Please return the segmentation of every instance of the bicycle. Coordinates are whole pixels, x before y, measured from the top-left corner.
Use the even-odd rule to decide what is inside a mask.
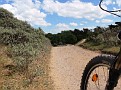
[[[116,56],[110,55],[103,55],[97,56],[90,60],[86,66],[83,72],[82,79],[81,78],[81,83],[80,90],[114,90],[114,89],[117,85],[121,75],[121,47],[119,52]],[[113,13],[116,12],[120,12],[121,10],[111,11],[106,10],[102,8],[101,3],[102,5],[103,0],[101,0],[99,4],[99,7],[103,10],[119,17],[121,17],[120,15]],[[120,39],[121,42],[121,30],[118,34],[118,38]],[[119,89],[117,90],[121,90],[121,88]],[[103,69],[100,71],[98,70]],[[101,82],[103,83],[100,83]],[[93,89],[90,89],[91,88]]]

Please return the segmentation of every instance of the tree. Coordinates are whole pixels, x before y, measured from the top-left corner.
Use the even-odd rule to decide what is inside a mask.
[[[75,35],[74,35],[69,31],[62,31],[62,39],[64,43],[69,44],[75,44],[77,41],[77,39]]]
[[[74,31],[70,31],[77,37],[77,42],[85,38],[84,33],[81,29],[81,31],[78,29],[74,29]]]

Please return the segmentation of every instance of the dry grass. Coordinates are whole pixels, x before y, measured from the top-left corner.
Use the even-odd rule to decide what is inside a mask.
[[[7,66],[14,66],[13,62],[12,62],[11,58],[8,57],[6,53],[7,51],[7,47],[3,46],[0,46],[0,90],[54,90],[53,85],[53,83],[50,76],[49,75],[49,52],[48,55],[46,55],[44,54],[37,57],[36,60],[35,60],[29,65],[28,70],[27,70],[22,73],[16,72],[15,73],[13,67],[12,69],[9,67]]]
[[[99,51],[103,53],[110,54],[114,54],[115,55],[120,51],[120,47],[118,46],[110,46],[110,47],[103,44],[95,45],[96,44],[89,42],[85,42],[87,43],[84,43],[81,45],[80,46],[87,49],[95,51]]]

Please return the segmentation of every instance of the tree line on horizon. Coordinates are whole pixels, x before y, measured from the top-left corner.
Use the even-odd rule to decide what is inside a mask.
[[[60,45],[70,44],[74,44],[78,42],[80,40],[84,38],[88,37],[88,29],[83,30],[85,31],[81,31],[78,29],[73,30],[75,31],[70,30],[66,31],[62,31],[61,33],[54,34],[50,33],[46,34],[46,37],[50,39],[51,43],[53,46]]]
[[[50,33],[46,34],[46,37],[50,39],[52,45],[55,46],[60,45],[71,44],[75,44],[83,39],[87,39],[87,42],[91,42],[97,44],[105,44],[109,46],[110,45],[111,47],[111,45],[115,46],[118,45],[119,41],[117,39],[116,35],[121,29],[121,22],[115,22],[115,24],[114,25],[110,24],[112,25],[108,25],[108,27],[103,27],[97,26],[97,27],[93,29],[83,28],[83,30],[76,29],[72,30],[69,30],[63,31],[60,33],[54,34]]]

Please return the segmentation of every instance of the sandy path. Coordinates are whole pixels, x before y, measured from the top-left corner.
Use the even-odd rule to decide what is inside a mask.
[[[51,65],[51,75],[54,81],[55,89],[56,90],[80,90],[80,82],[83,70],[88,61],[95,56],[99,55],[99,53],[97,53],[87,50],[81,48],[76,46],[64,46],[62,47],[54,47],[52,48]]]

